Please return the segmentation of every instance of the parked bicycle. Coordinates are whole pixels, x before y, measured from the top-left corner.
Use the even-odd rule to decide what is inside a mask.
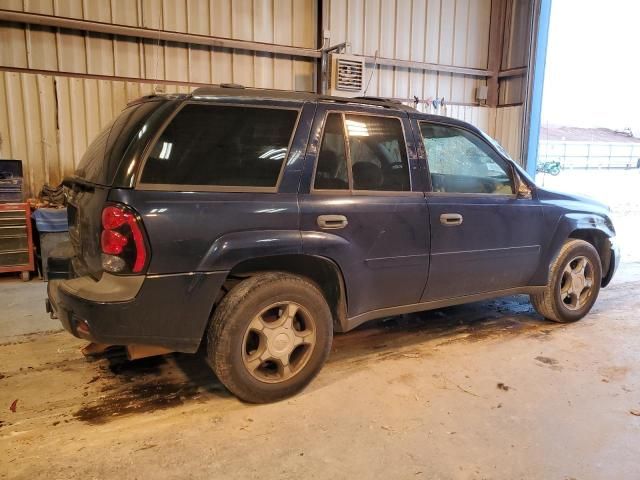
[[[560,162],[556,161],[551,161],[549,162],[543,162],[537,165],[536,170],[537,172],[542,173],[550,174],[557,177],[561,170],[560,166]]]

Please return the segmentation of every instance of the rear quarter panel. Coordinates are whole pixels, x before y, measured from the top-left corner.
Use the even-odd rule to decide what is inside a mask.
[[[157,274],[227,270],[232,268],[232,259],[238,261],[274,251],[281,253],[299,253],[301,246],[298,224],[297,194],[189,192],[114,190],[110,199],[132,205],[143,219],[151,247],[151,258],[148,274]]]
[[[279,102],[261,101],[252,103],[268,106],[285,106],[300,109],[300,114],[287,157],[283,161],[283,168],[278,188],[268,192],[253,191],[249,188],[239,188],[234,191],[189,191],[189,187],[171,186],[147,189],[140,184],[134,189],[113,189],[109,200],[125,203],[133,207],[142,217],[151,247],[151,259],[148,273],[157,274],[222,271],[231,269],[243,260],[270,255],[301,253],[302,245],[299,229],[299,212],[297,191],[315,107],[313,103],[293,104]]]

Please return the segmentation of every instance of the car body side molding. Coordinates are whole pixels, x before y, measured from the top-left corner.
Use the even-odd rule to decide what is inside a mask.
[[[488,292],[424,302],[381,309],[370,311],[347,319],[345,323],[345,331],[351,330],[371,320],[405,314],[418,312],[485,300],[505,296],[521,294],[529,294],[544,289],[546,286],[528,286]]]

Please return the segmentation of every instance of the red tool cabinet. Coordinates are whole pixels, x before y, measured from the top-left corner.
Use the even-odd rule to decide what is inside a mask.
[[[0,272],[21,272],[22,279],[25,281],[29,279],[30,272],[34,270],[34,251],[32,235],[30,208],[27,203],[0,203]]]

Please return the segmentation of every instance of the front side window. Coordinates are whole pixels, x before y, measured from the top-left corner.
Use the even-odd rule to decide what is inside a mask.
[[[327,117],[317,163],[314,189],[335,190],[410,191],[409,170],[406,149],[401,121],[397,118],[352,114],[330,113]],[[348,148],[345,150],[345,135]]]
[[[457,193],[512,194],[514,190],[507,163],[502,159],[483,141],[472,133],[460,128],[421,122],[420,127],[427,156],[428,164],[432,182],[433,192]]]
[[[147,160],[140,182],[150,184],[165,184],[242,187],[275,187],[287,152],[298,114],[297,110],[194,104],[189,104],[182,108],[159,138]]]

